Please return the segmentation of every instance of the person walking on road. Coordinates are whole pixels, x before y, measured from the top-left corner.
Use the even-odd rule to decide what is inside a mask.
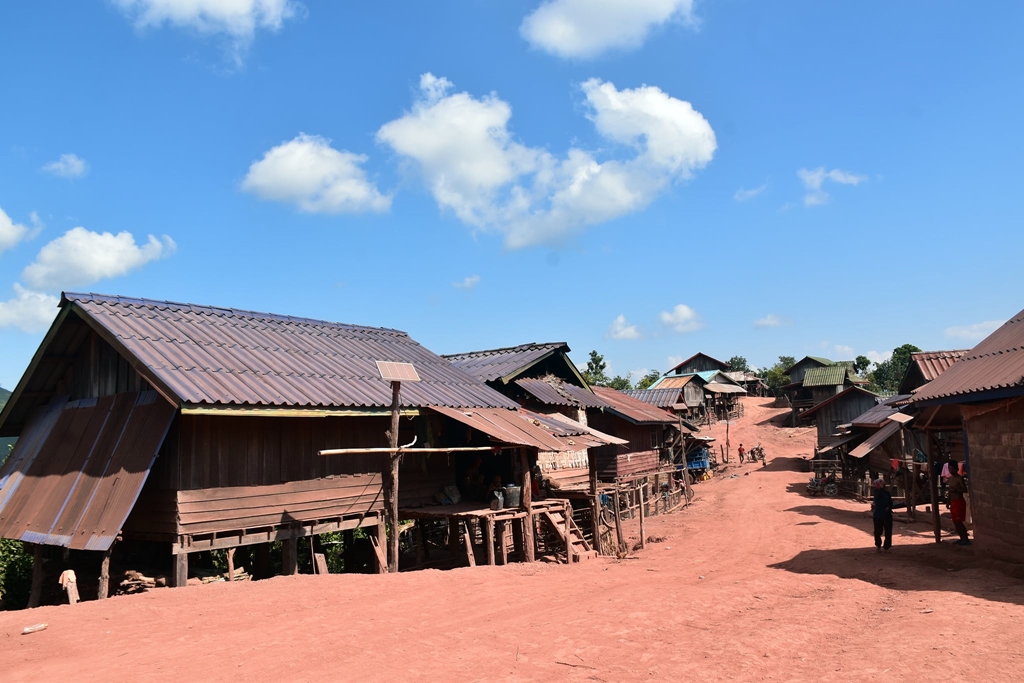
[[[953,523],[959,536],[959,540],[954,543],[957,545],[970,545],[966,523],[966,503],[965,496],[968,490],[966,482],[960,474],[958,462],[954,461],[949,461],[949,475],[947,482],[947,494]]]
[[[872,509],[874,529],[874,537],[876,552],[888,552],[892,544],[893,514],[892,509],[893,501],[890,493],[884,486],[884,481],[879,478],[872,481],[873,493]]]

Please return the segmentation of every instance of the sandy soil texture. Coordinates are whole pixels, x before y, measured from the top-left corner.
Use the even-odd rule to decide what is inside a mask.
[[[764,444],[770,465],[731,466],[717,479],[697,485],[695,502],[685,511],[648,520],[647,535],[658,540],[627,560],[599,559],[576,566],[540,564],[410,572],[395,576],[303,576],[172,589],[78,605],[0,613],[0,680],[9,681],[606,681],[677,680],[874,681],[1007,681],[1024,679],[1024,583],[979,564],[970,548],[934,544],[927,524],[897,521],[895,547],[889,555],[874,552],[866,504],[807,496],[799,459],[813,450],[813,431],[775,428],[767,399],[746,399],[746,416],[730,428],[731,443]],[[48,621],[48,630],[22,637],[22,627]]]

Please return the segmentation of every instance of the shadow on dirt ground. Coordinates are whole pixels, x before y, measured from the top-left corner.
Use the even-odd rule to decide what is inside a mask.
[[[825,521],[846,525],[862,531],[869,535],[873,533],[873,524],[866,503],[864,511],[853,511],[835,508],[828,505],[803,505],[790,508],[785,512],[794,512],[802,515],[817,517]],[[901,536],[919,538],[932,533],[930,528],[920,523],[910,523],[898,518],[894,522],[894,538]]]
[[[908,591],[953,591],[988,600],[1020,605],[1024,605],[1024,585],[1010,576],[1015,568],[977,559],[972,548],[959,548],[946,541],[940,544],[922,544],[901,547],[897,541],[889,554],[878,554],[873,547],[830,549],[814,549],[802,551],[791,559],[767,566],[797,574],[814,575],[832,575],[845,579],[860,580],[893,590]],[[963,570],[996,570],[987,575],[973,571],[968,575],[959,575]]]
[[[806,460],[801,457],[789,457],[779,456],[781,457],[769,458],[766,466],[761,469],[774,472],[783,471],[806,471]]]

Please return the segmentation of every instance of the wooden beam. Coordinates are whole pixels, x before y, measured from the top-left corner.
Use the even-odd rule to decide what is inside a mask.
[[[641,483],[639,487],[639,504],[638,508],[639,512],[639,520],[640,542],[641,549],[646,549],[645,520],[645,499],[644,492],[645,484]]]
[[[389,431],[390,453],[387,457],[388,461],[388,471],[385,477],[385,511],[389,533],[388,544],[388,568],[390,572],[397,573],[399,560],[399,530],[398,507],[399,469],[401,458],[401,453],[398,446],[400,411],[400,381],[391,381],[392,391],[391,426]]]
[[[498,554],[501,560],[502,565],[508,565],[508,551],[507,546],[509,530],[509,525],[507,521],[502,520],[497,522],[498,527],[499,549]]]
[[[33,568],[29,598],[27,607],[31,608],[38,607],[40,604],[44,577],[43,564],[43,544],[35,544],[33,548]]]
[[[173,554],[196,552],[234,547],[265,544],[290,538],[299,538],[337,531],[345,531],[357,528],[374,526],[378,524],[378,516],[372,514],[349,518],[343,518],[335,521],[319,523],[309,522],[299,526],[288,526],[269,528],[265,531],[255,532],[240,530],[233,532],[223,532],[214,537],[197,539],[186,536],[181,537],[171,545]]]
[[[487,561],[488,565],[493,566],[496,564],[495,559],[495,522],[493,518],[489,517],[485,519],[484,534],[487,553]]]
[[[929,483],[930,488],[931,508],[931,512],[935,542],[941,544],[941,528],[938,495],[938,473],[936,469],[936,461],[931,444],[928,444],[927,450]],[[934,440],[934,435],[929,432],[929,436]]]
[[[621,514],[619,498],[619,491],[615,490],[613,493],[613,506],[615,517],[615,523],[618,546],[618,554],[627,552],[623,532],[621,521]]]
[[[282,541],[282,575],[298,575],[297,541],[296,538],[290,538]]]
[[[526,448],[519,448],[522,475],[521,506],[526,512],[526,516],[523,520],[523,542],[524,558],[526,562],[533,562],[535,558],[534,527],[534,522],[532,508],[532,485],[528,454]]]
[[[493,452],[497,450],[507,450],[517,448],[519,446],[486,446],[464,447],[443,447],[401,448],[394,448],[388,447],[379,447],[326,449],[318,451],[320,456],[354,454],[397,453],[401,455],[423,453],[445,453],[468,452]]]
[[[235,571],[234,560],[235,548],[231,547],[226,550],[227,573],[228,581],[230,582],[234,581]]]
[[[98,582],[98,590],[97,599],[101,600],[106,599],[109,595],[110,562],[113,549],[113,543],[102,555],[100,574]]]
[[[176,588],[182,588],[187,586],[188,570],[188,555],[183,553],[172,556],[174,564],[173,568],[172,585]]]
[[[462,523],[462,532],[465,548],[465,550],[469,566],[474,567],[476,566],[475,555],[472,540],[469,531],[469,521],[465,519]]]

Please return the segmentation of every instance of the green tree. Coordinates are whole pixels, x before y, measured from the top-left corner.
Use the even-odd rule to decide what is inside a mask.
[[[589,355],[589,359],[586,368],[582,373],[587,382],[593,386],[609,387],[619,390],[632,389],[632,384],[628,378],[618,375],[613,378],[609,378],[606,373],[607,368],[607,364],[602,355],[595,350],[592,350]]]
[[[854,369],[855,373],[865,378],[872,363],[870,359],[863,355],[856,356],[854,363]]]
[[[652,370],[638,380],[635,386],[636,389],[647,389],[657,381],[660,377],[660,372],[656,370]]]
[[[728,360],[729,371],[740,372],[746,372],[751,371],[747,360],[744,356],[736,355]]]
[[[874,386],[881,392],[885,394],[894,394],[898,389],[900,383],[909,365],[911,354],[922,350],[911,344],[905,344],[894,349],[891,357],[887,360],[877,364],[870,377]]]
[[[592,350],[589,355],[589,359],[583,375],[587,382],[592,385],[603,386],[608,382],[608,378],[605,372],[607,368],[607,364],[602,356],[596,350]]]
[[[778,395],[782,387],[789,383],[789,376],[785,373],[791,366],[795,364],[795,358],[790,356],[780,356],[775,364],[767,368],[763,368],[756,373],[765,383],[769,388],[773,394]]]

